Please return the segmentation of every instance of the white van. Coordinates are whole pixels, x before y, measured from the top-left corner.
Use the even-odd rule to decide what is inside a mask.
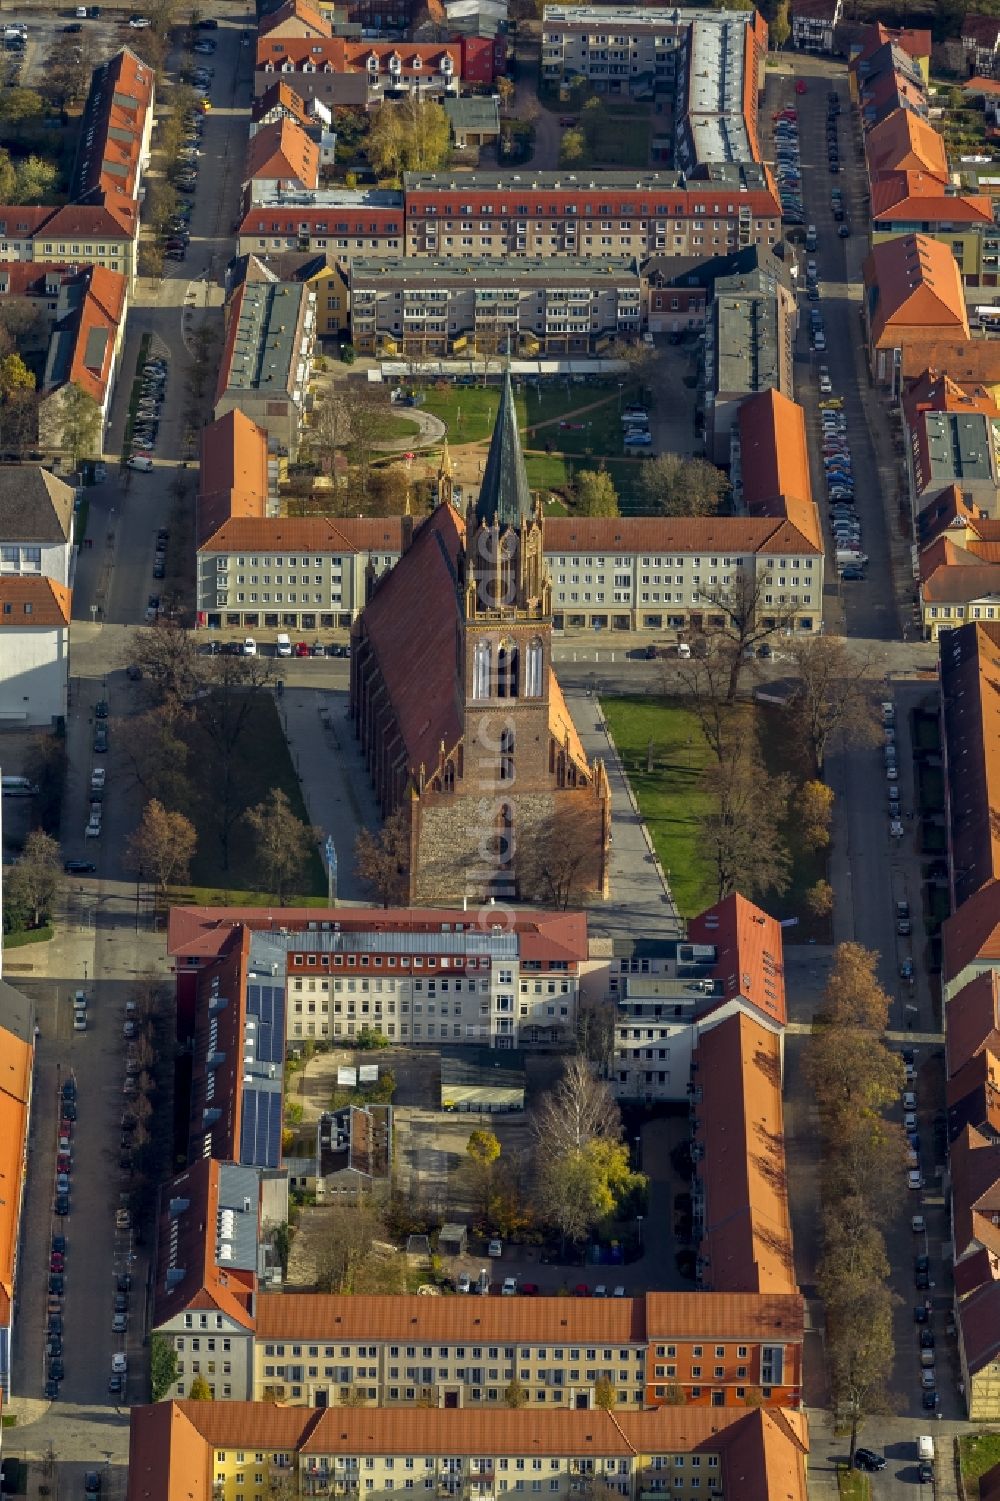
[[[835,562],[839,565],[843,564],[866,565],[869,560],[867,555],[862,552],[860,548],[843,548],[837,547],[835,554]]]
[[[934,1441],[932,1436],[928,1435],[919,1435],[917,1438],[917,1449],[918,1459],[921,1461],[933,1462],[935,1455]]]
[[[22,776],[3,775],[0,781],[3,796],[33,796],[37,794],[39,788],[27,778]]]
[[[691,648],[689,644],[684,642],[678,643],[678,657],[681,659],[687,660],[691,658]]]
[[[276,655],[280,658],[289,658],[292,654],[292,647],[288,633],[279,633],[276,639]]]
[[[153,465],[152,459],[144,455],[133,455],[127,462],[127,467],[133,470],[145,473],[152,472]]]

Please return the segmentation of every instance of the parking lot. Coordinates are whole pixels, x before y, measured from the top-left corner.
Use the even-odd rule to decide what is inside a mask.
[[[4,27],[23,25],[26,35],[24,48],[18,51],[7,48],[2,55],[7,63],[20,61],[20,73],[17,82],[26,87],[37,87],[44,81],[46,60],[55,48],[68,45],[80,45],[88,55],[92,53],[95,64],[121,47],[129,35],[126,13],[107,13],[102,6],[100,17],[77,18],[76,7],[48,10],[22,8],[4,9],[0,18]]]

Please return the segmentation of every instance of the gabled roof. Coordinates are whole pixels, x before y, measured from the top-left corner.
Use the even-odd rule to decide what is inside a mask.
[[[285,0],[278,8],[260,19],[257,33],[262,37],[282,27],[285,35],[308,37],[330,37],[332,33],[331,25],[318,9],[303,0]]]
[[[1000,564],[982,562],[971,553],[942,538],[932,549],[944,547],[950,555],[940,559],[935,566],[928,561],[929,574],[924,577],[924,560],[921,556],[922,596],[926,604],[968,603],[979,600],[991,600],[1000,598]]]
[[[215,1158],[199,1157],[188,1169],[164,1183],[160,1197],[161,1210],[152,1320],[156,1328],[189,1309],[215,1310],[244,1328],[253,1329],[252,1297],[256,1282],[255,1274],[237,1269],[224,1269],[218,1264],[216,1253],[220,1221],[219,1187],[222,1164]]]
[[[1000,1216],[1000,1142],[990,1141],[981,1131],[967,1125],[951,1144],[949,1163],[952,1182],[954,1236],[956,1263],[981,1245],[994,1254],[1000,1251],[1000,1224],[994,1222],[994,1216]]]
[[[695,1055],[701,1098],[695,1106],[702,1152],[697,1169],[705,1194],[704,1231],[700,1247],[706,1285],[716,1292],[797,1292],[788,1201],[781,1091],[781,1039],[744,1013],[737,1013],[716,1025],[700,1029]]]
[[[279,180],[290,186],[298,185],[311,190],[319,185],[320,150],[297,122],[286,117],[261,127],[249,140],[246,172],[247,180],[270,179]]]
[[[68,543],[72,531],[74,496],[73,489],[41,465],[0,465],[0,542],[45,543]]]
[[[269,86],[253,104],[251,113],[253,122],[259,122],[275,109],[283,110],[300,125],[305,126],[311,121],[305,101],[289,84],[282,80]]]
[[[979,47],[996,49],[1000,41],[1000,17],[968,12],[961,21],[960,34],[963,44],[972,43]]]
[[[15,1289],[14,1284],[26,1161],[33,1060],[33,1046],[0,1025],[0,1326],[9,1327]]]
[[[127,304],[127,277],[98,265],[89,265],[76,277],[66,279],[61,290],[59,304],[67,309],[56,324],[51,337],[42,385],[43,397],[70,384],[77,385],[103,407],[108,399],[120,326],[124,318]]]
[[[926,224],[976,224],[993,226],[991,199],[986,195],[960,195],[946,192],[937,177],[921,171],[906,169],[881,173],[870,182],[871,219],[880,223],[921,221]]]
[[[958,977],[967,966],[974,963],[1000,965],[1000,881],[994,879],[987,882],[966,899],[942,925],[942,976],[946,984]]]
[[[969,336],[964,338],[935,333],[928,340],[903,344],[902,363],[902,376],[906,384],[919,380],[927,370],[937,375],[944,371],[961,386],[978,383],[987,385],[1000,384],[1000,341]]]
[[[238,409],[234,409],[205,427],[202,432],[196,531],[198,547],[204,547],[234,517],[264,518],[268,492],[268,453],[266,432]]]
[[[962,1343],[970,1376],[995,1363],[1000,1355],[1000,1283],[992,1282],[984,1285],[959,1304],[958,1315]]]
[[[146,120],[153,98],[155,74],[130,48],[125,47],[94,70],[88,99],[85,105],[73,185],[73,198],[82,199],[95,190],[103,194],[110,207],[120,200],[134,201],[138,195]]]
[[[881,22],[874,22],[864,28],[860,44],[857,49],[852,44],[852,57],[856,55],[863,59],[869,57],[882,46],[890,42],[896,44],[914,59],[929,59],[932,51],[932,34],[930,30],[909,28],[892,28]]]
[[[990,416],[1000,415],[1000,408],[989,389],[981,383],[969,382],[961,383],[946,373],[927,370],[904,394],[902,402],[906,426],[913,427],[921,411],[945,412],[974,412]]]
[[[771,1022],[783,1026],[787,1018],[781,925],[752,902],[735,892],[703,912],[689,922],[688,935],[692,942],[713,945],[718,953],[713,976],[723,984],[725,1003],[739,998]]]
[[[745,398],[738,410],[741,479],[744,504],[751,515],[786,519],[809,542],[822,549],[820,522],[812,494],[803,408],[774,387]]]
[[[955,874],[955,892],[959,905],[955,918],[960,918],[965,905],[962,898],[1000,873],[1000,624],[971,622],[950,633],[940,648],[940,673],[942,719],[947,755],[951,855]],[[983,565],[976,562],[940,569],[942,583],[933,590],[933,598],[964,600],[979,598],[985,589],[1000,593],[1000,565]]]
[[[68,627],[71,618],[72,590],[46,576],[28,577],[0,576],[0,633],[16,630],[36,630]]]
[[[894,346],[906,336],[918,335],[922,340],[948,333],[968,338],[969,326],[960,273],[950,247],[926,235],[907,234],[876,244],[864,263],[863,273],[873,345],[877,348]]]
[[[98,189],[93,202],[69,204],[49,212],[49,217],[34,231],[34,237],[69,239],[108,239],[113,240],[134,239],[138,228],[138,204],[132,199],[103,199]]]
[[[870,177],[874,179],[884,172],[899,170],[916,170],[925,172],[945,184],[949,178],[947,156],[942,138],[929,123],[911,110],[899,109],[871,128],[865,137],[865,148]]]
[[[476,508],[477,521],[490,525],[497,522],[502,530],[508,527],[518,527],[522,521],[530,520],[535,509],[528,481],[518,427],[514,396],[508,367],[504,372],[498,409]]]
[[[352,553],[384,551],[391,554],[402,552],[405,517],[331,519],[323,517],[271,517],[260,519],[235,515],[220,524],[201,546],[203,552],[220,553],[274,549],[287,551]]]
[[[748,553],[796,552],[810,554],[823,550],[782,517],[631,517],[605,518],[558,516],[545,519],[545,546],[547,555],[604,552],[650,553],[654,551]]]
[[[921,546],[926,546],[949,529],[955,529],[963,533],[970,523],[973,515],[971,508],[965,502],[959,487],[954,484],[947,487],[922,506],[917,517],[917,531],[918,541]]]

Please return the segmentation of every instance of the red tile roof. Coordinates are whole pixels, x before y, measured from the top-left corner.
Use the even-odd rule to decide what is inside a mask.
[[[120,200],[126,201],[134,207],[138,195],[147,117],[153,101],[155,74],[136,54],[126,47],[95,70],[84,116],[88,129],[93,126],[95,134],[92,146],[81,146],[81,155],[74,183],[74,197],[81,198],[93,191],[102,192],[107,207],[114,209]]]
[[[203,428],[201,439],[201,455],[196,530],[199,549],[222,550],[215,546],[220,531],[236,517],[260,521],[264,517],[269,490],[267,433],[237,408]]]
[[[942,138],[929,123],[910,110],[898,109],[870,129],[865,139],[865,148],[870,178],[875,178],[881,173],[899,170],[916,170],[926,172],[945,184],[949,178],[947,156]]]
[[[671,517],[585,518],[564,516],[547,518],[545,524],[546,555],[603,552],[649,553],[655,551],[745,553],[780,551],[814,552],[817,548],[781,518],[722,517],[675,518]]]
[[[134,239],[138,230],[138,204],[132,200],[123,198],[90,204],[69,204],[50,212],[45,222],[34,231],[34,238],[80,240],[111,240]]]
[[[124,319],[127,305],[127,279],[124,275],[93,264],[83,273],[86,289],[77,309],[73,312],[74,336],[72,360],[65,382],[78,385],[103,407],[109,395],[109,384],[114,372],[119,328]]]
[[[970,552],[944,539],[940,539],[929,551],[944,547],[950,556],[928,561],[926,574],[923,554],[921,555],[922,597],[926,604],[968,604],[974,601],[987,601],[1000,600],[1000,563],[980,561]]]
[[[4,1027],[0,1026],[0,1324],[9,1327],[15,1291],[15,1281],[28,1137],[33,1061],[33,1047]],[[0,598],[2,598],[4,581],[0,581]]]
[[[705,1190],[704,1231],[700,1247],[706,1286],[721,1292],[793,1293],[797,1292],[788,1201],[782,1102],[781,1037],[741,1012],[713,1026],[700,1028],[695,1054],[702,1099],[694,1106],[702,1155],[696,1168]]]
[[[319,185],[320,149],[296,122],[284,118],[261,127],[249,140],[246,173],[247,180],[276,180],[288,188],[300,187],[312,190]]]
[[[202,545],[201,550],[206,552],[259,551],[269,548],[287,551],[332,552],[338,553],[373,552],[400,553],[402,549],[403,518],[361,518],[332,520],[320,517],[293,517],[258,519],[235,516],[221,524]]]
[[[397,57],[401,63],[397,76],[405,79],[430,78],[439,73],[442,61],[446,58],[451,60],[451,77],[457,80],[462,76],[463,50],[461,42],[439,43],[348,41],[340,36],[318,41],[314,38],[283,38],[272,40],[262,34],[258,40],[256,54],[256,71],[279,70],[288,63],[298,72],[308,62],[311,71],[384,78],[391,76],[389,58]],[[369,69],[369,61],[375,58],[377,69]]]
[[[24,577],[0,576],[0,630],[48,629],[68,626],[71,618],[72,591],[58,582],[47,577]]]
[[[220,1267],[216,1261],[219,1215],[219,1160],[204,1156],[163,1185],[160,1198],[161,1208],[153,1321],[156,1328],[189,1309],[214,1310],[247,1329],[253,1329],[252,1296],[255,1284],[254,1274]],[[171,1267],[185,1275],[174,1280],[167,1278]]]
[[[1000,415],[1000,410],[990,390],[980,382],[960,382],[946,373],[928,370],[905,392],[902,403],[907,426],[913,428],[921,411],[977,413],[992,416]]]
[[[939,179],[927,173],[910,169],[881,173],[870,184],[871,220],[886,223],[894,221],[980,225],[993,226],[991,199],[986,195],[961,195],[945,192]]]
[[[812,496],[803,408],[773,387],[744,399],[739,408],[740,460],[743,500],[751,515],[784,519],[818,550],[822,550],[822,532],[817,509]]]
[[[258,36],[265,36],[279,28],[286,27],[284,34],[288,36],[317,37],[330,38],[332,31],[330,23],[319,10],[303,0],[285,0],[276,10],[261,18],[258,24]],[[293,30],[288,23],[300,27],[298,31]]]
[[[908,336],[925,341],[948,334],[967,338],[970,332],[960,273],[950,247],[928,236],[909,233],[877,244],[864,262],[863,271],[866,296],[873,309],[870,314],[872,343],[874,348],[892,348]]]
[[[942,976],[946,984],[958,978],[967,967],[977,962],[984,966],[990,963],[1000,964],[1000,880],[990,880],[968,897],[942,925]]]
[[[172,957],[216,957],[223,953],[232,929],[240,924],[255,931],[282,930],[307,932],[317,919],[316,909],[172,906],[168,922],[168,951]],[[506,914],[519,938],[521,955],[526,959],[583,963],[588,953],[586,914],[579,912],[548,912],[543,909],[513,909]],[[463,922],[468,930],[493,928],[488,911],[468,913],[456,908],[379,908],[347,907],[338,909],[337,918],[341,931],[390,933],[396,931],[435,933]]]
[[[951,634],[941,651],[940,672],[942,714],[948,775],[948,813],[951,829],[951,858],[956,871],[955,886],[959,901],[985,882],[1000,875],[1000,625],[970,622]],[[970,552],[971,563],[941,568],[924,590],[925,598],[966,601],[980,598],[984,591],[1000,592],[1000,564],[980,564]]]
[[[926,29],[898,28],[890,27],[881,22],[874,22],[864,28],[859,51],[856,55],[863,59],[870,57],[880,47],[888,43],[895,43],[916,60],[930,59],[932,48],[932,32]]]
[[[991,385],[1000,384],[1000,341],[970,337],[963,339],[937,335],[930,339],[903,344],[902,363],[902,377],[907,385],[922,379],[927,371],[936,376],[946,371],[950,378],[962,387],[978,384]]]
[[[972,43],[979,47],[995,49],[1000,41],[1000,17],[968,12],[961,21],[960,36],[963,44]]]
[[[783,946],[780,924],[753,903],[739,894],[733,893],[689,922],[688,935],[692,942],[714,945],[719,955],[712,975],[723,983],[726,1003],[739,998],[754,1007],[771,1022],[783,1025],[787,1019],[783,961]]]
[[[284,110],[301,125],[305,126],[310,120],[306,104],[302,97],[285,82],[281,81],[270,86],[252,105],[252,119],[256,122],[260,121],[273,110],[278,109]]]

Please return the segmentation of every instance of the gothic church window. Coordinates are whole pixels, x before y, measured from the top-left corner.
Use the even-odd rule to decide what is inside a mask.
[[[526,652],[526,662],[524,692],[526,697],[541,697],[543,692],[542,684],[543,656],[543,646],[541,640],[534,637],[528,644]]]
[[[474,649],[473,678],[473,699],[485,699],[490,697],[492,662],[492,650],[491,643],[487,641],[478,641]]]
[[[519,653],[515,644],[510,641],[502,641],[499,648],[497,662],[497,697],[502,698],[512,698],[518,696]]]

